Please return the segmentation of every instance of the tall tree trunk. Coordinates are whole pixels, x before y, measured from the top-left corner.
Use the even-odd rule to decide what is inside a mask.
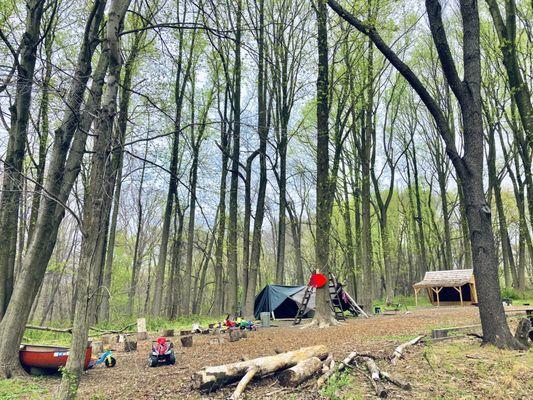
[[[41,197],[44,178],[49,133],[50,129],[49,116],[50,90],[50,84],[52,73],[52,54],[53,36],[48,35],[44,38],[45,58],[45,71],[42,84],[42,94],[39,113],[40,120],[39,139],[39,151],[38,162],[36,168],[36,175],[34,193],[32,198],[30,218],[28,228],[28,243],[32,239],[34,228],[37,218]]]
[[[14,104],[10,106],[11,124],[4,162],[2,189],[2,195],[0,199],[0,322],[6,312],[13,290],[18,224],[19,209],[24,178],[22,173],[31,103],[31,99],[37,50],[39,43],[41,22],[45,0],[27,0],[26,5],[27,12],[25,24],[25,30],[21,43],[20,55],[17,65],[17,78],[15,100]]]
[[[120,202],[122,182],[122,174],[124,154],[124,144],[126,136],[133,75],[136,60],[139,54],[146,30],[135,33],[132,47],[126,60],[124,66],[124,76],[121,86],[118,117],[117,124],[118,131],[115,135],[117,139],[112,151],[111,172],[111,185],[114,193],[112,202],[113,206],[107,244],[107,251],[105,256],[103,280],[101,285],[105,288],[102,294],[102,302],[100,305],[100,317],[102,321],[109,322],[109,309],[110,293],[112,277],[112,270],[116,232],[117,221]],[[143,162],[143,169],[145,165]]]
[[[226,226],[226,204],[227,172],[229,144],[229,135],[227,123],[227,104],[229,96],[228,90],[225,90],[224,101],[224,105],[220,135],[221,145],[221,168],[218,213],[217,235],[215,253],[215,264],[214,271],[215,275],[214,298],[214,302],[213,315],[218,316],[223,313],[223,299],[224,287],[223,278],[224,274],[223,267],[223,257],[224,241]]]
[[[139,273],[142,263],[141,244],[141,238],[144,234],[142,229],[143,223],[143,211],[142,194],[145,175],[147,150],[148,148],[148,141],[146,141],[143,162],[141,170],[141,175],[138,188],[137,205],[138,214],[137,215],[137,225],[131,271],[131,279],[128,294],[128,299],[126,312],[129,316],[133,315],[135,297],[137,289]]]
[[[8,377],[20,371],[17,354],[27,320],[38,289],[41,284],[57,238],[58,230],[66,209],[65,204],[79,172],[88,133],[101,97],[103,81],[107,67],[107,57],[101,57],[93,77],[91,93],[80,122],[80,110],[87,82],[91,74],[91,59],[98,42],[98,33],[106,1],[101,0],[94,3],[86,26],[83,40],[74,75],[65,100],[66,106],[62,122],[55,132],[55,139],[44,189],[49,195],[42,199],[34,234],[24,259],[23,266],[15,284],[10,304],[0,325],[0,376]]]
[[[184,287],[182,303],[183,311],[183,315],[189,315],[191,310],[191,301],[194,301],[194,297],[191,298],[191,288],[194,238],[195,238],[195,222],[196,204],[197,200],[196,195],[197,187],[198,161],[201,138],[194,135],[194,124],[191,129],[192,160],[189,183],[190,198],[189,203],[189,215],[187,235],[187,255],[184,276]],[[195,121],[194,114],[194,91],[195,83],[191,82],[192,86],[191,108],[192,114],[191,121]]]
[[[425,0],[432,35],[441,63],[443,72],[460,104],[463,123],[464,155],[459,154],[455,145],[454,137],[442,110],[436,101],[428,92],[420,80],[406,64],[385,43],[378,32],[356,18],[345,10],[334,0],[327,1],[337,13],[360,31],[370,37],[382,53],[405,78],[420,97],[432,115],[442,138],[446,144],[446,150],[455,168],[463,189],[466,205],[466,213],[471,240],[474,271],[478,291],[480,316],[484,342],[491,343],[497,346],[516,349],[524,347],[512,335],[509,329],[501,300],[495,244],[492,228],[490,210],[487,204],[483,188],[483,134],[482,105],[480,92],[481,80],[480,45],[480,30],[478,9],[476,0],[460,0],[460,7],[463,30],[463,60],[464,80],[460,80],[448,43],[442,20],[442,10],[438,0]]]
[[[234,79],[233,110],[234,120],[231,166],[230,196],[228,234],[227,240],[228,264],[228,288],[226,300],[227,300],[227,311],[233,313],[238,313],[238,270],[237,243],[238,239],[237,230],[238,208],[238,191],[239,169],[240,147],[241,113],[241,34],[242,8],[242,0],[237,0],[236,19],[235,46]]]
[[[330,208],[328,202],[331,201],[329,167],[329,101],[328,97],[329,89],[328,76],[329,72],[328,59],[328,47],[327,8],[325,0],[318,0],[316,5],[318,61],[317,90],[317,155],[316,214],[316,227],[315,260],[317,270],[327,276],[329,272],[329,244],[331,221]],[[316,290],[316,306],[314,322],[320,326],[326,326],[335,322],[330,306],[328,284]]]
[[[264,8],[264,0],[258,0],[258,7],[259,17],[257,41],[258,47],[258,122],[260,169],[259,183],[255,213],[250,265],[246,289],[245,306],[245,316],[252,319],[254,315],[254,305],[256,290],[258,273],[260,266],[262,232],[262,228],[265,210],[265,200],[267,180],[266,159],[267,142],[268,138],[267,113],[267,92],[266,88],[267,80],[265,61]]]
[[[359,155],[361,162],[361,196],[362,258],[363,284],[363,305],[370,311],[375,294],[374,289],[375,285],[372,264],[372,240],[371,217],[371,196],[370,192],[371,188],[370,181],[371,159],[373,131],[374,94],[373,49],[373,44],[369,39],[368,48],[366,78],[366,95],[364,113],[364,123],[362,124],[361,145],[361,151]]]
[[[121,60],[119,36],[130,0],[112,0],[108,13],[106,43],[107,49],[106,56],[109,60],[109,70],[106,94],[98,120],[97,135],[91,165],[88,192],[85,198],[83,214],[81,255],[77,279],[78,293],[76,301],[72,340],[68,359],[63,374],[58,398],[62,400],[75,399],[80,377],[83,370],[91,315],[96,306],[96,300],[94,296],[99,289],[91,284],[91,277],[102,261],[99,257],[98,248],[101,244],[101,229],[108,229],[104,221],[107,211],[103,205],[106,197],[112,197],[112,193],[104,192],[110,188],[106,185],[107,169],[111,167],[109,157],[112,144],[113,126],[117,103],[117,96],[120,82]]]

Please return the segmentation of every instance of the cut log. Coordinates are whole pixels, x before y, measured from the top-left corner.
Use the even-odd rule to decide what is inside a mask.
[[[329,370],[324,373],[317,381],[317,387],[319,387],[323,385],[335,372],[340,371],[341,371],[347,367],[354,359],[357,355],[357,352],[352,352],[340,363],[336,369],[332,365]]]
[[[104,343],[101,341],[93,341],[91,342],[92,354],[96,356],[104,352]]]
[[[396,364],[396,363],[403,355],[404,350],[408,347],[412,346],[419,342],[425,335],[421,335],[409,341],[398,346],[394,351],[393,355],[392,355],[390,360],[392,364]]]
[[[237,329],[233,329],[229,331],[229,340],[230,342],[234,342],[239,340],[242,338],[246,338],[247,336],[245,331],[242,331]]]
[[[173,337],[174,335],[174,329],[162,329],[161,332],[161,336],[164,337]]]
[[[102,340],[104,346],[108,346],[117,342],[117,335],[107,334],[105,334],[101,336],[101,340]]]
[[[231,397],[229,398],[232,400],[236,400],[240,398],[246,387],[259,370],[257,366],[251,366],[246,373],[240,381]]]
[[[531,322],[528,318],[525,318],[521,319],[517,327],[515,335],[515,338],[527,347],[529,347],[529,343],[528,342],[529,338],[529,334],[531,327]]]
[[[306,360],[300,362],[293,367],[287,369],[281,372],[278,378],[280,384],[285,387],[296,387],[301,383],[308,379],[320,371],[322,367],[322,362],[318,357],[313,357]]]
[[[326,359],[328,352],[324,345],[319,345],[275,355],[257,358],[250,360],[217,366],[207,367],[193,374],[191,379],[193,388],[203,391],[211,391],[233,382],[240,380],[248,371],[254,367],[258,368],[257,374],[261,376],[267,375],[283,369],[292,367],[301,361],[314,357],[321,359]]]
[[[124,342],[124,351],[127,352],[136,351],[137,349],[137,339],[131,336],[126,336]]]
[[[182,347],[192,347],[193,343],[193,336],[191,335],[187,335],[189,336],[184,336],[180,338],[182,345]]]
[[[370,374],[369,379],[375,391],[377,396],[381,398],[386,398],[389,394],[383,385],[380,378],[380,371],[373,359],[364,356],[363,360],[367,369]]]
[[[332,355],[331,352],[323,363],[322,372],[322,373],[326,373],[329,370],[334,366],[334,360]]]
[[[401,388],[402,389],[407,390],[411,390],[411,384],[407,382],[405,382],[397,378],[396,378],[385,372],[380,370],[379,372],[381,377],[382,378]]]

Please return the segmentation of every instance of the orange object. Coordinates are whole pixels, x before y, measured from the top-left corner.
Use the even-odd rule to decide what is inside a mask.
[[[20,361],[23,367],[29,368],[33,367],[47,369],[58,369],[58,368],[66,365],[70,349],[62,347],[38,345],[23,345],[19,352]],[[91,358],[92,351],[92,347],[87,347],[85,358],[85,369],[87,369]]]
[[[316,288],[320,288],[326,285],[328,281],[327,277],[323,274],[315,273],[314,275],[313,273],[309,281],[308,285]]]

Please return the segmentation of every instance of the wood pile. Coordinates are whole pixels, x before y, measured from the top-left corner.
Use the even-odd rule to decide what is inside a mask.
[[[371,355],[352,352],[343,360],[336,365],[332,356],[323,345],[319,345],[252,359],[243,357],[243,361],[217,366],[206,367],[192,375],[191,379],[193,388],[206,394],[230,384],[238,382],[236,387],[230,399],[235,400],[241,398],[248,384],[254,379],[277,374],[277,378],[280,385],[286,388],[294,388],[315,376],[319,376],[316,385],[317,390],[322,386],[335,374],[349,368],[356,369],[368,379],[377,396],[383,398],[388,397],[388,390],[384,383],[390,383],[404,390],[411,390],[410,384],[380,369],[375,358]],[[420,342],[423,337],[418,337],[397,347],[394,352],[388,359],[391,363],[395,363],[402,358],[405,349]]]

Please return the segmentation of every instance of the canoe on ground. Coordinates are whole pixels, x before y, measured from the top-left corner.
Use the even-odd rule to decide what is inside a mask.
[[[69,355],[69,348],[64,347],[41,345],[22,344],[20,348],[19,353],[20,362],[25,369],[36,368],[52,370],[56,370],[63,366],[65,366]],[[86,349],[85,362],[85,369],[87,369],[91,358],[92,350],[90,346]]]

